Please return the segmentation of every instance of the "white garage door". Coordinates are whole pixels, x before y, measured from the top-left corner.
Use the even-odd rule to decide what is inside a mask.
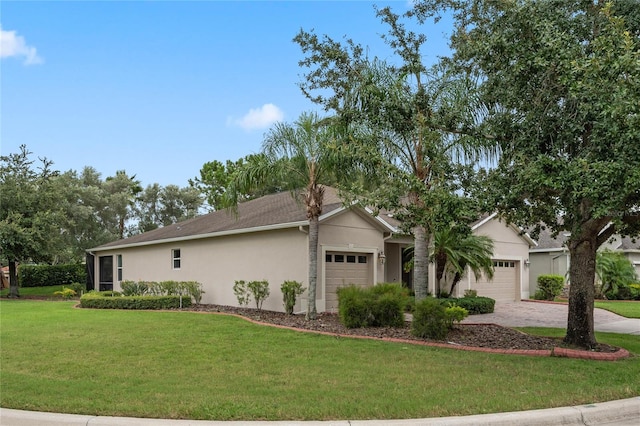
[[[519,280],[518,278],[519,262],[506,260],[494,260],[494,276],[492,282],[482,276],[475,284],[472,280],[471,288],[477,290],[479,296],[489,297],[498,301],[513,301],[520,300],[520,293],[518,284]]]
[[[373,286],[372,255],[367,253],[327,252],[325,258],[326,310],[330,312],[336,312],[338,308],[338,300],[336,290],[340,287],[346,286],[353,284],[360,286]]]

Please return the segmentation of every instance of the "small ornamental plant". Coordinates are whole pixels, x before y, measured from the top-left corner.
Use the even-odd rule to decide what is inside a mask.
[[[54,292],[54,295],[61,296],[63,299],[68,300],[76,296],[77,295],[76,291],[70,288],[63,287],[62,290]]]
[[[303,287],[301,282],[295,281],[284,281],[281,286],[281,291],[283,295],[283,303],[285,310],[286,314],[292,315],[295,307],[297,297],[303,293],[307,289]]]

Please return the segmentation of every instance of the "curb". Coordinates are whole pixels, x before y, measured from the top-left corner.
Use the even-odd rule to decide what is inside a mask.
[[[515,412],[486,414],[467,416],[420,419],[392,420],[346,420],[324,421],[236,421],[171,420],[63,414],[27,411],[0,408],[0,425],[7,426],[111,426],[117,425],[132,426],[149,426],[153,425],[166,426],[219,426],[232,424],[236,426],[292,426],[296,425],[315,426],[428,426],[508,426],[516,424],[522,426],[588,425],[629,421],[640,418],[640,396],[627,399],[577,406]]]

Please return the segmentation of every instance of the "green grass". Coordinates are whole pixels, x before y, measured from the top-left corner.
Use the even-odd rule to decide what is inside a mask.
[[[640,318],[640,301],[595,301],[595,307],[607,310],[628,318]]]
[[[640,301],[618,301],[596,300],[593,307],[607,310],[627,318],[640,318]],[[556,298],[554,301],[562,303],[568,303],[567,299],[560,298]]]
[[[20,296],[25,298],[34,297],[42,297],[54,299],[61,299],[61,297],[53,294],[57,291],[61,291],[64,286],[62,285],[57,285],[55,286],[33,287],[20,287],[19,292]],[[0,297],[7,297],[9,294],[9,289],[7,288],[0,291]]]
[[[1,343],[0,347],[2,387],[0,405],[7,408],[98,415],[169,418],[232,420],[299,420],[420,418],[523,410],[594,403],[640,395],[640,361],[640,339],[636,336],[598,333],[599,341],[625,347],[634,354],[634,358],[615,362],[486,354],[379,341],[330,337],[254,325],[238,318],[189,312],[106,311],[74,309],[73,302],[16,301],[3,300],[0,304]],[[561,331],[535,330],[560,335]]]

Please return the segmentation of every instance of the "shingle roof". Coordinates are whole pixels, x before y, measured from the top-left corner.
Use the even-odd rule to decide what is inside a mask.
[[[548,228],[544,229],[541,229],[537,240],[538,244],[537,249],[556,249],[565,247],[568,237],[567,232],[560,232],[554,239],[550,230]]]
[[[625,250],[640,250],[640,237],[636,238],[634,243],[632,238],[628,237],[624,237],[623,239],[622,237],[621,245],[620,249]]]
[[[120,240],[114,241],[95,248],[102,249],[118,246],[148,243],[192,237],[223,232],[289,224],[294,226],[307,221],[305,208],[301,200],[297,200],[288,192],[281,192],[238,204],[237,215],[230,211],[224,210],[217,211]],[[327,214],[344,206],[335,188],[325,187],[323,214]]]

